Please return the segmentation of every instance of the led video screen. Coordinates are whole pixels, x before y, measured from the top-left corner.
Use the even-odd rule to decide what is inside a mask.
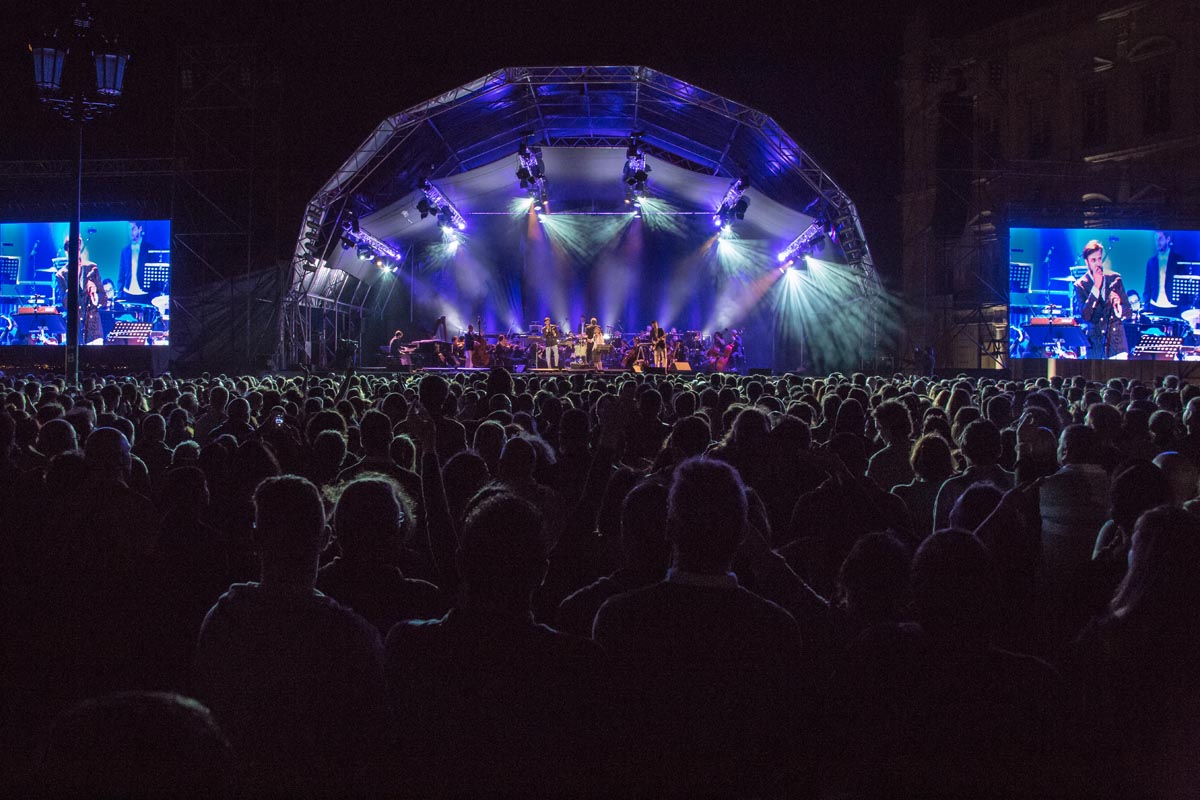
[[[80,344],[90,346],[117,345],[151,346],[169,344],[170,312],[170,220],[115,220],[111,221],[86,221],[81,225],[79,291]],[[68,252],[69,223],[63,222],[0,223],[0,345],[65,345],[67,328]]]
[[[1011,358],[1111,359],[1146,358],[1157,359],[1200,359],[1200,231],[1109,229],[1014,228],[1010,230],[1009,289],[1009,353]]]

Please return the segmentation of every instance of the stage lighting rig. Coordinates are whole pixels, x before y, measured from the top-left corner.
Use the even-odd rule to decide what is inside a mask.
[[[824,237],[822,221],[814,220],[807,228],[782,251],[776,256],[781,264],[787,265],[795,261],[797,254],[805,254]]]
[[[734,219],[740,220],[744,218],[750,199],[744,196],[745,192],[749,187],[748,179],[739,177],[729,188],[725,194],[719,207],[713,217],[714,226],[720,228],[728,227]]]
[[[361,228],[353,230],[348,224],[343,231],[341,239],[343,249],[348,250],[351,246],[355,247],[356,257],[361,261],[368,261],[375,260],[377,265],[386,269],[392,264],[397,264],[402,261],[402,254],[394,248]]]
[[[422,220],[431,215],[435,215],[443,229],[463,231],[466,227],[465,219],[461,214],[436,186],[426,179],[419,187],[423,194],[416,206]]]
[[[630,134],[630,144],[627,149],[626,160],[623,169],[623,179],[627,187],[626,192],[626,202],[635,201],[645,196],[648,182],[648,174],[652,169],[647,163],[641,140],[645,132],[635,131]]]
[[[532,131],[522,132],[522,139],[517,150],[518,164],[516,175],[520,183],[520,187],[528,192],[531,202],[532,208],[539,213],[548,210],[548,197],[547,184],[545,176],[545,167],[540,147],[529,145],[528,141],[533,135]]]

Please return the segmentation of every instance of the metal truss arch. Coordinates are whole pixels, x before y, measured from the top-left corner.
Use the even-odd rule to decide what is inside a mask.
[[[817,207],[835,231],[848,265],[859,272],[863,297],[879,297],[882,291],[857,207],[829,173],[769,115],[649,67],[623,66],[504,67],[383,119],[315,194],[306,208],[306,218],[318,218],[325,234],[314,239],[307,223],[302,224],[293,255],[289,308],[304,305],[306,275],[322,265],[322,249],[337,236],[341,205],[352,197],[365,208],[376,208],[405,196],[424,180],[441,178],[488,164],[514,153],[525,132],[533,131],[539,145],[561,147],[624,147],[632,130],[645,131],[641,142],[648,154],[693,171],[731,178],[749,177],[750,185],[795,209]]]

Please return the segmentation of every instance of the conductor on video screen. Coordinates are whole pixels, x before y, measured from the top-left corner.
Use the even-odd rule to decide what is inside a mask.
[[[1194,300],[1190,297],[1180,297],[1176,303],[1171,297],[1173,286],[1176,276],[1189,274],[1186,266],[1182,265],[1180,256],[1174,246],[1173,238],[1168,231],[1155,231],[1155,253],[1147,260],[1143,299],[1150,313],[1164,315],[1177,316],[1180,305],[1190,305]]]
[[[151,298],[162,291],[162,282],[151,283],[147,274],[147,261],[153,261],[152,254],[156,246],[146,239],[145,224],[139,221],[130,221],[129,226],[129,244],[122,249],[117,286],[122,301],[134,303],[148,304]]]

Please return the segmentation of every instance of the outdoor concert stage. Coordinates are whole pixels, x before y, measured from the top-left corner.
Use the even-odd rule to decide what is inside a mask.
[[[347,340],[369,355],[403,329],[406,341],[461,336],[469,326],[513,341],[536,336],[546,316],[566,335],[594,316],[604,331],[642,331],[655,319],[664,328],[710,336],[714,331],[741,330],[747,368],[858,369],[896,315],[886,304],[854,202],[806,151],[766,114],[643,66],[511,68],[493,73],[385,119],[314,195],[300,224],[281,321],[280,367],[305,362],[324,369],[344,360]],[[447,330],[435,335],[435,321],[444,318]]]
[[[613,377],[624,375],[645,374],[664,374],[693,376],[707,373],[696,371],[667,369],[647,367],[643,369],[605,368],[584,368],[562,369],[542,368],[526,369],[523,365],[519,365],[510,371],[513,375],[545,377],[569,377],[573,375]],[[357,370],[358,374],[371,375],[399,375],[436,374],[452,376],[459,374],[474,374],[487,375],[491,368],[487,368],[375,367],[365,367]]]

